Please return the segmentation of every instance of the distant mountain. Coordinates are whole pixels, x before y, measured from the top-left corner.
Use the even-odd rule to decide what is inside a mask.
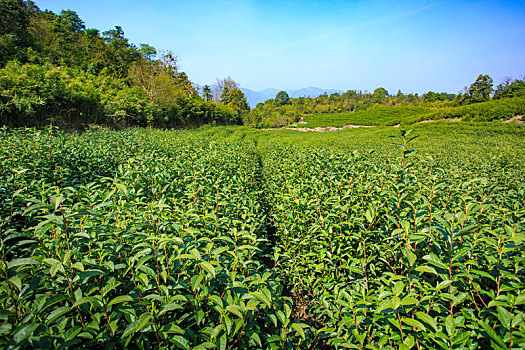
[[[264,102],[267,100],[275,98],[277,93],[282,90],[271,88],[267,88],[263,90],[259,91],[255,91],[241,87],[240,89],[244,94],[251,108],[255,108],[259,102]],[[321,95],[325,93],[325,92],[329,95],[335,93],[342,93],[345,91],[330,89],[322,89],[315,87],[309,87],[296,90],[285,90],[289,95],[289,96],[294,98],[301,97],[316,97]],[[196,86],[201,93],[203,86],[196,84]],[[212,91],[216,88],[216,85],[211,85],[210,87]]]
[[[275,98],[276,94],[281,90],[272,88],[268,88],[261,91],[255,91],[248,89],[244,88],[240,88],[243,92],[250,106],[250,107],[254,108],[259,102],[263,102],[269,99]],[[329,94],[338,93],[344,92],[340,90],[328,89],[322,89],[315,87],[309,87],[296,90],[285,90],[289,96],[294,98],[301,97],[316,97],[321,95],[325,93]]]

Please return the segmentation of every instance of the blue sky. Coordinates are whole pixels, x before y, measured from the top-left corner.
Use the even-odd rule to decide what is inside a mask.
[[[48,9],[56,13],[63,9],[74,9],[86,23],[86,27],[106,30],[118,25],[123,27],[126,37],[135,44],[147,43],[159,49],[173,51],[178,57],[180,68],[188,74],[191,80],[199,84],[212,84],[218,78],[230,76],[244,87],[255,90],[267,88],[292,89],[314,86],[326,89],[358,89],[372,91],[380,85],[393,94],[399,89],[406,92],[446,91],[456,93],[465,86],[471,84],[479,74],[489,74],[497,85],[506,77],[519,78],[525,76],[525,1],[431,1],[283,0],[125,0],[35,0],[41,10]]]

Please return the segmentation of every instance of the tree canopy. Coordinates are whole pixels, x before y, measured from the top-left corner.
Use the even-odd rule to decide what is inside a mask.
[[[471,85],[468,91],[469,101],[471,103],[482,102],[487,101],[490,97],[493,90],[493,81],[491,77],[487,75],[480,74],[477,78],[475,82]]]
[[[179,71],[176,57],[171,51],[163,52],[148,44],[135,45],[128,40],[122,27],[117,25],[105,31],[85,27],[85,23],[74,10],[64,10],[58,14],[48,11],[41,11],[32,1],[14,0],[0,0],[0,90],[4,92],[0,100],[1,124],[36,126],[51,123],[61,126],[71,125],[74,119],[76,124],[85,125],[92,123],[155,125],[163,127],[184,126],[194,126],[206,123],[241,123],[249,108],[242,92],[238,89],[238,84],[229,77],[219,82],[220,92],[213,101],[211,88],[205,89],[203,97],[199,96],[196,86],[184,72]],[[55,91],[46,87],[56,86]]]
[[[278,106],[282,106],[285,105],[290,104],[290,98],[287,92],[285,91],[281,91],[276,94],[275,101]]]

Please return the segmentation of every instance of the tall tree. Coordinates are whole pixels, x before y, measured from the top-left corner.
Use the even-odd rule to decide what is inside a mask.
[[[400,89],[399,89],[396,96],[396,101],[398,104],[403,102],[403,101],[405,97],[405,96]]]
[[[197,95],[197,90],[195,86],[189,79],[186,73],[184,72],[179,72],[174,75],[174,82],[176,86],[183,90],[188,97]]]
[[[388,91],[384,88],[380,87],[376,89],[375,89],[373,94],[372,96],[374,103],[381,103],[385,102],[389,95]]]
[[[174,105],[183,98],[192,96],[196,94],[196,90],[192,83],[184,72],[177,72],[173,54],[169,53],[162,53],[158,60],[150,60],[144,57],[134,62],[130,68],[128,73],[133,84],[143,89],[146,93],[150,101],[158,104],[164,107],[170,107]]]
[[[52,26],[51,30],[55,37],[54,40],[56,44],[54,63],[70,66],[83,66],[87,65],[87,59],[85,50],[85,46],[82,40],[84,36],[85,26],[83,22],[75,11],[68,10],[66,11],[61,11],[61,15],[57,16]]]
[[[513,81],[510,77],[507,77],[503,83],[499,84],[494,94],[494,99],[498,99],[502,98],[511,97],[525,96],[525,81],[523,80],[517,79]]]
[[[468,97],[469,103],[474,103],[487,101],[490,97],[490,96],[493,91],[493,82],[492,78],[488,75],[484,75],[480,74],[474,83],[470,87],[468,91]]]
[[[228,95],[226,104],[234,109],[236,113],[237,117],[236,123],[241,123],[245,118],[250,111],[250,108],[246,99],[243,92],[239,88],[235,88],[230,91]]]
[[[4,65],[11,59],[25,60],[27,47],[30,45],[30,38],[28,30],[29,20],[29,12],[25,3],[20,0],[0,0],[0,66]]]
[[[228,97],[228,104],[229,104],[236,108],[241,112],[248,112],[250,109],[244,94],[240,89],[234,88],[236,89],[231,90]]]
[[[141,54],[134,45],[130,44],[127,38],[125,38],[123,29],[119,26],[115,26],[115,29],[109,30],[103,33],[107,47],[107,55],[106,53],[107,67],[113,72],[120,76],[124,76],[127,74],[127,70],[131,65],[134,62],[140,59]]]
[[[157,54],[157,50],[154,47],[147,44],[140,44],[140,48],[138,50],[142,57],[150,61],[154,59],[154,58]]]
[[[230,76],[227,77],[221,80],[217,79],[217,82],[213,92],[214,98],[214,100],[219,101],[220,101],[226,104],[227,102],[222,101],[223,97],[227,98],[231,90],[239,88],[239,84],[232,79]]]
[[[278,106],[282,106],[285,105],[290,104],[290,98],[287,92],[285,91],[281,91],[276,94],[275,101]]]
[[[204,85],[202,92],[203,94],[203,98],[208,102],[212,100],[213,99],[213,95],[211,89],[209,85]]]
[[[128,72],[133,84],[143,89],[151,101],[154,101],[159,92],[163,88],[160,84],[163,74],[164,74],[162,65],[157,61],[150,61],[144,58],[142,58],[134,63],[130,68]]]

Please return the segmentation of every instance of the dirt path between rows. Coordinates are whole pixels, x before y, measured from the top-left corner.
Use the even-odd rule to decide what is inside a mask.
[[[297,123],[292,125],[293,127],[265,128],[260,130],[280,130],[284,129],[293,130],[304,132],[312,131],[313,132],[328,132],[348,129],[361,128],[373,128],[378,126],[366,125],[347,125],[340,127],[331,127],[333,126],[311,128],[305,127],[296,127],[300,124],[307,124],[302,117]],[[445,119],[427,120],[422,120],[416,123],[442,122],[459,122],[462,120],[459,118],[449,118]],[[518,115],[514,117],[501,122],[506,123],[515,123],[524,124],[525,122],[522,115]],[[401,124],[397,124],[392,126],[395,128],[399,128]]]
[[[348,129],[361,128],[372,128],[377,126],[359,125],[344,125],[346,126],[338,127],[324,127],[308,128],[304,127],[298,128],[287,127],[284,129],[295,130],[304,132],[308,131],[319,132],[326,132],[342,130]]]
[[[518,123],[522,124],[525,123],[525,122],[522,115],[517,115],[507,120],[503,121],[505,123]]]
[[[312,131],[313,132],[328,132],[348,129],[361,128],[373,128],[377,126],[359,125],[344,125],[346,126],[338,127],[324,127],[308,128],[304,127],[296,128],[292,127],[270,128],[264,128],[260,130],[281,130],[283,129],[299,131],[304,132]]]
[[[448,118],[444,119],[438,119],[422,120],[417,123],[422,123],[439,122],[460,122],[461,120],[461,118]]]
[[[304,127],[296,127],[300,124],[308,124],[304,121],[304,117],[301,117],[297,123],[292,125],[293,127],[268,128],[260,129],[263,130],[279,130],[283,129],[294,130],[304,132],[310,131],[315,132],[326,132],[358,128],[366,128],[375,127],[377,126],[359,125],[347,125],[340,127],[331,127],[333,126],[321,127],[312,128]]]

